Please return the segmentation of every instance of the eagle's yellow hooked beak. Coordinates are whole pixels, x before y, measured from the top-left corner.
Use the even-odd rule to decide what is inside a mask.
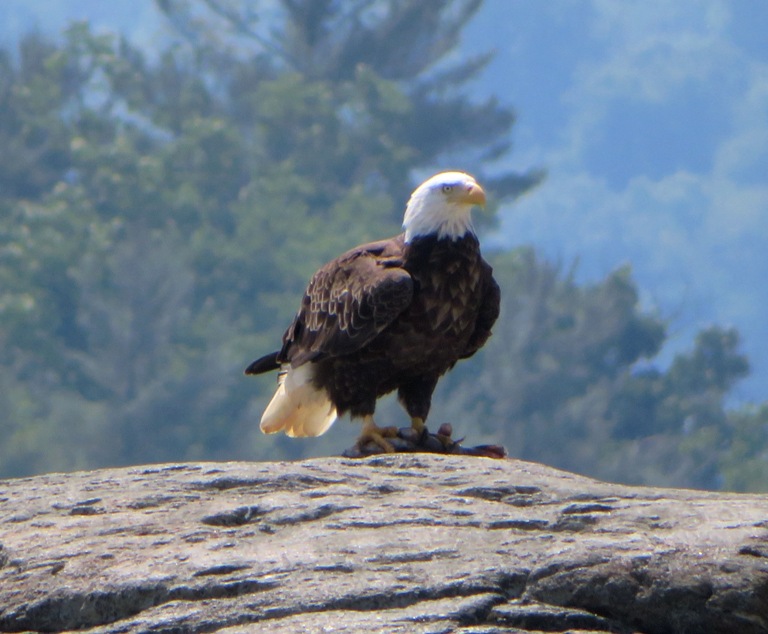
[[[484,207],[486,204],[486,195],[483,189],[476,183],[470,183],[462,188],[463,190],[459,195],[459,200],[468,204]]]

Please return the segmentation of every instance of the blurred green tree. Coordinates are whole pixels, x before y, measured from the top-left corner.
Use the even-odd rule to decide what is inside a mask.
[[[476,361],[457,367],[439,389],[435,416],[451,419],[460,411],[465,420],[476,421],[485,441],[503,443],[514,456],[538,461],[612,481],[705,488],[744,487],[751,476],[739,477],[740,467],[734,460],[736,442],[745,435],[755,435],[756,426],[749,417],[726,415],[724,400],[732,385],[748,372],[747,360],[738,350],[738,335],[734,330],[711,327],[700,332],[692,352],[678,354],[665,372],[652,363],[666,339],[666,323],[658,316],[641,310],[629,267],[620,268],[596,285],[576,285],[573,273],[538,258],[530,248],[497,255],[494,269],[503,281],[502,312],[490,346],[483,350]],[[765,449],[753,452],[752,473],[758,468]],[[731,470],[727,483],[721,466],[726,462]]]
[[[0,471],[7,474],[146,461],[253,456],[250,444],[261,403],[253,404],[252,392],[270,387],[243,380],[240,372],[252,353],[275,346],[309,274],[324,260],[361,241],[396,231],[412,174],[434,169],[460,148],[476,156],[475,167],[488,162],[489,139],[505,144],[515,116],[491,100],[477,104],[460,91],[484,65],[459,63],[451,77],[432,75],[456,45],[461,22],[475,11],[478,3],[443,3],[426,12],[414,3],[284,3],[265,31],[299,63],[292,64],[271,48],[217,43],[219,23],[212,21],[186,23],[187,10],[215,10],[242,34],[249,31],[215,2],[158,3],[187,39],[169,43],[153,61],[126,42],[92,34],[85,24],[73,24],[59,45],[33,34],[22,41],[16,63],[10,51],[0,57],[0,135],[15,154],[0,157],[0,211],[3,215],[0,251],[2,366],[9,416],[3,421]],[[358,29],[337,29],[354,4],[363,14],[373,7],[385,20],[365,20],[381,43],[377,55],[360,41]],[[403,39],[401,52],[414,58],[395,75],[385,69],[399,66],[388,47],[394,22],[405,20],[416,37]],[[537,183],[540,173],[501,174],[497,182],[512,196]],[[408,138],[428,120],[437,139]],[[273,455],[274,438],[259,443],[264,455]],[[334,62],[329,49],[347,51]],[[445,115],[449,101],[457,116]]]
[[[241,377],[242,369],[255,355],[275,348],[310,274],[326,259],[362,241],[398,232],[404,201],[416,180],[440,168],[461,168],[479,175],[495,201],[512,199],[539,183],[541,172],[506,172],[494,163],[507,155],[514,112],[492,99],[473,99],[471,86],[490,58],[462,59],[454,53],[462,30],[480,6],[479,0],[278,0],[156,0],[179,36],[150,54],[116,38],[94,35],[85,24],[73,24],[58,44],[32,34],[21,42],[18,53],[0,52],[0,139],[9,150],[0,155],[0,460],[0,475],[166,460],[298,457],[337,451],[355,436],[341,422],[328,436],[306,442],[260,435],[257,420],[273,386]],[[692,351],[677,356],[665,371],[653,365],[666,337],[664,320],[641,309],[629,268],[619,269],[597,284],[578,285],[574,275],[524,249],[493,255],[505,305],[493,339],[478,357],[458,365],[439,387],[432,420],[453,420],[462,431],[478,421],[470,440],[504,442],[514,455],[617,481],[766,490],[766,407],[725,411],[724,396],[749,369],[735,331],[714,327],[701,332]]]
[[[541,171],[486,173],[489,165],[509,152],[511,145],[509,132],[515,120],[515,113],[492,97],[477,101],[469,96],[472,84],[493,56],[489,53],[466,59],[455,54],[463,30],[482,5],[482,0],[352,0],[280,0],[276,2],[245,0],[156,0],[157,4],[199,57],[205,57],[211,76],[221,83],[222,70],[230,67],[234,59],[248,59],[245,72],[231,88],[238,115],[264,133],[270,163],[291,155],[293,173],[310,175],[324,184],[323,196],[314,202],[325,208],[342,198],[351,186],[362,183],[397,201],[387,220],[399,224],[401,203],[411,193],[413,171],[460,165],[482,177],[499,201],[523,194],[542,179]],[[252,87],[266,74],[281,80],[274,86],[267,82],[268,93],[254,93]],[[293,125],[277,127],[264,114]],[[272,107],[263,108],[265,98]]]
[[[726,449],[719,454],[718,470],[722,488],[729,490],[756,492],[768,492],[768,404],[764,403],[758,406],[748,405],[728,413],[726,425]]]

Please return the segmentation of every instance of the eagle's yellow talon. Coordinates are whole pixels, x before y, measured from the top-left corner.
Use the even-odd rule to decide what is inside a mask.
[[[426,425],[424,419],[420,417],[411,417],[411,424],[412,428],[416,431],[419,436],[421,436],[426,428]]]
[[[372,416],[366,416],[363,420],[363,428],[356,444],[361,449],[369,442],[373,442],[382,449],[385,453],[395,453],[395,448],[385,437],[393,437],[397,436],[397,428],[393,427],[385,427],[381,428],[376,425]]]

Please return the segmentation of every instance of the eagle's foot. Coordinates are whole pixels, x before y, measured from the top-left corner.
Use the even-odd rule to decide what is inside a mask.
[[[421,437],[424,433],[426,429],[426,425],[424,419],[420,417],[411,417],[411,426],[415,433],[416,433],[417,437]]]
[[[346,450],[342,455],[349,458],[360,458],[383,453],[404,452],[414,452],[478,456],[493,458],[505,458],[507,454],[503,446],[495,445],[482,445],[474,447],[465,447],[461,444],[463,439],[453,439],[452,434],[452,426],[448,423],[442,424],[436,433],[431,433],[425,428],[418,430],[416,424],[398,429],[390,427],[380,428],[373,423],[372,417],[366,417],[364,421],[363,432],[354,446]]]
[[[357,440],[356,445],[362,452],[366,444],[372,442],[379,447],[386,453],[395,453],[395,448],[386,438],[396,438],[399,430],[395,427],[378,427],[375,423],[372,416],[365,416],[363,422],[363,428],[360,435]]]

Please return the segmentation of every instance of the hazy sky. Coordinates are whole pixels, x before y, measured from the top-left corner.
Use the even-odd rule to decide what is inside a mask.
[[[753,375],[734,390],[737,400],[768,400],[768,156],[768,0],[488,0],[467,31],[464,49],[469,52],[495,49],[497,53],[478,89],[516,107],[520,119],[514,131],[515,149],[507,164],[522,170],[543,166],[549,175],[541,186],[503,212],[502,230],[495,240],[504,245],[531,244],[567,264],[578,258],[581,279],[597,280],[622,263],[631,263],[647,307],[655,307],[672,322],[670,351],[690,347],[694,332],[711,323],[736,326],[743,335],[742,349],[752,361]],[[88,18],[96,28],[121,28],[140,44],[151,45],[159,28],[152,1],[112,2],[105,0],[3,0],[0,4],[0,37],[35,24],[46,31],[58,31],[66,18]]]

